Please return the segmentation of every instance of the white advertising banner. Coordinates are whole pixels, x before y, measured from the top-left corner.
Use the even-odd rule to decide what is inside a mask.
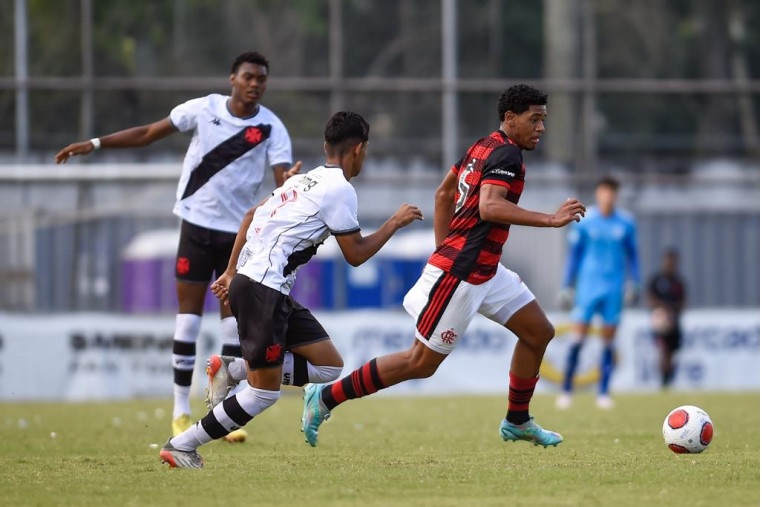
[[[171,396],[172,382],[171,354],[174,317],[95,314],[74,314],[57,316],[0,314],[0,400],[97,400]],[[703,310],[688,312],[683,318],[684,344],[677,357],[676,389],[697,390],[759,390],[759,367],[760,315],[758,311]],[[454,351],[432,378],[404,383],[387,391],[391,394],[490,394],[506,392],[508,367],[516,338],[496,324],[480,317],[475,320]],[[345,373],[376,356],[409,348],[413,338],[413,320],[403,312],[369,310],[317,315],[334,340],[345,361]],[[617,338],[617,366],[611,388],[618,392],[655,390],[659,388],[658,355],[648,328],[648,314],[642,311],[625,312]],[[552,392],[558,389],[567,350],[569,326],[564,315],[556,314],[550,317],[557,327],[557,336],[548,347],[538,390]],[[207,383],[203,373],[206,357],[218,350],[218,316],[210,315],[204,318],[197,348],[195,392],[200,394]],[[601,345],[594,332],[583,350],[576,382],[581,388],[593,388],[597,380]]]

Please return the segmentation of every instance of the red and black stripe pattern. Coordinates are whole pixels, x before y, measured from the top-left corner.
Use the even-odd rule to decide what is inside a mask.
[[[509,380],[508,407],[506,418],[509,422],[516,424],[522,424],[529,421],[529,405],[534,393],[535,387],[539,379],[539,376],[528,378],[523,378],[510,373]]]
[[[429,263],[461,279],[473,284],[481,284],[493,278],[502,254],[502,248],[508,237],[510,225],[487,222],[481,219],[479,212],[480,188],[484,184],[499,185],[507,189],[506,199],[514,204],[518,202],[524,187],[525,170],[520,149],[501,131],[497,131],[479,140],[469,149],[458,167],[452,169],[457,172],[458,184],[456,195],[456,209],[446,238],[429,259]]]
[[[381,380],[379,376],[375,358],[345,377],[322,390],[321,397],[324,404],[330,410],[347,400],[354,399],[370,395],[386,387]]]
[[[449,273],[443,273],[434,284],[429,294],[428,301],[420,313],[416,325],[417,330],[425,339],[429,339],[433,333],[456,290],[461,280]]]

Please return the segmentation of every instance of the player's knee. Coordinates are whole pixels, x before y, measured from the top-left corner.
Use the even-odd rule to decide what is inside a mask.
[[[519,337],[528,346],[539,351],[543,351],[554,337],[555,335],[555,329],[553,325],[547,322],[543,325],[537,327],[523,337]]]

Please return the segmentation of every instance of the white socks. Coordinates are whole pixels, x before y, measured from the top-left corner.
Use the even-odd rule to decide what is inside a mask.
[[[177,314],[175,323],[172,360],[174,375],[174,397],[173,420],[183,414],[190,414],[190,387],[196,356],[196,342],[199,334],[201,323],[201,316],[194,314]]]

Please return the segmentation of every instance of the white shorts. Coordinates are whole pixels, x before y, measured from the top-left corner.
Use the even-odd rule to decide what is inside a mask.
[[[503,325],[520,309],[536,298],[516,273],[499,264],[495,277],[482,284],[474,285],[461,280],[427,263],[420,278],[405,296],[403,304],[408,313],[416,319],[416,337],[434,351],[448,355],[454,348],[458,340],[464,333],[477,312],[498,323]]]

